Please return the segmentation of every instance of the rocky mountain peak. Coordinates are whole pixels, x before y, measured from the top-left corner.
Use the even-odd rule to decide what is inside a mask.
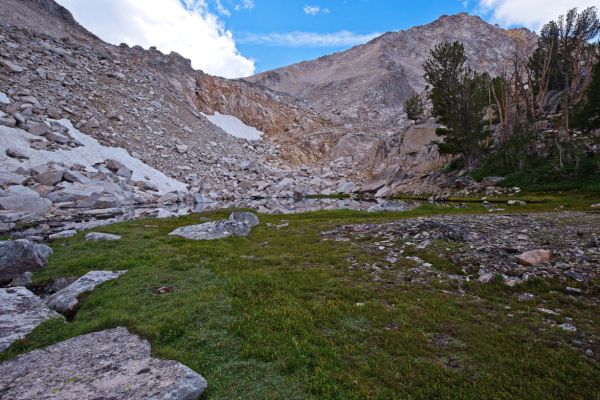
[[[402,103],[414,93],[422,91],[425,87],[422,65],[429,55],[430,49],[444,41],[459,41],[463,43],[472,65],[479,71],[497,75],[510,68],[516,49],[520,48],[527,52],[531,52],[536,42],[535,34],[525,29],[503,29],[488,23],[477,16],[462,13],[454,15],[446,15],[428,24],[401,31],[387,33],[365,44],[318,59],[262,73],[246,79],[272,89],[296,96],[318,111],[340,117],[340,119],[358,121],[362,131],[384,131],[391,126],[398,126],[403,118]]]

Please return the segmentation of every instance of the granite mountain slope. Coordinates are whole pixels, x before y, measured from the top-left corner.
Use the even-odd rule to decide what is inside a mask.
[[[443,164],[433,144],[435,124],[412,127],[403,119],[402,103],[407,97],[424,89],[421,65],[434,45],[445,40],[458,40],[464,43],[474,66],[496,75],[509,68],[515,50],[529,52],[535,43],[535,34],[523,29],[504,30],[469,15],[444,16],[432,23],[404,31],[387,33],[364,45],[339,53],[239,80],[229,80],[208,75],[193,69],[189,61],[176,53],[164,54],[154,48],[116,46],[105,43],[79,25],[68,11],[51,0],[0,0],[1,59],[19,68],[18,72],[6,66],[1,71],[0,91],[8,94],[11,104],[2,107],[8,116],[18,113],[25,118],[19,124],[26,129],[47,117],[70,120],[74,126],[106,146],[122,147],[158,170],[187,184],[192,191],[223,197],[288,195],[295,190],[308,193],[339,191],[339,182],[418,176]],[[252,143],[229,135],[204,117],[215,112],[236,117],[245,124],[264,132],[264,141]],[[353,185],[343,185],[348,190],[357,188]],[[31,105],[30,96],[38,102]]]
[[[321,192],[329,182],[337,189],[338,182],[312,179],[332,171],[328,169],[296,168],[300,162],[315,163],[319,160],[309,145],[311,134],[320,135],[333,127],[333,123],[289,98],[242,81],[231,81],[206,75],[192,68],[190,61],[175,53],[166,55],[154,48],[146,50],[138,46],[116,46],[105,43],[79,25],[68,11],[51,0],[0,0],[0,90],[8,103],[0,105],[6,125],[28,131],[48,119],[69,119],[76,128],[98,140],[101,145],[124,148],[132,155],[160,171],[187,184],[191,190],[216,197],[234,197],[291,195],[295,189],[311,192]],[[229,135],[203,116],[214,112],[233,115],[250,125],[264,130],[268,140],[252,143]],[[334,177],[343,177],[345,171],[339,168]]]

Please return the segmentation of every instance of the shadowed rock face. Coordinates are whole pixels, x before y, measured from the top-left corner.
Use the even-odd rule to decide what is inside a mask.
[[[524,29],[505,30],[489,24],[478,17],[459,14],[451,16],[444,16],[429,24],[403,31],[387,33],[369,42],[346,51],[259,74],[245,79],[269,88],[299,97],[317,110],[355,119],[360,118],[363,125],[384,126],[402,117],[402,103],[415,92],[421,92],[425,87],[422,65],[435,45],[444,41],[459,41],[464,43],[467,54],[474,68],[496,75],[511,68],[511,61],[518,47],[529,53],[536,44],[536,35]]]
[[[203,377],[187,367],[175,361],[158,359],[150,357],[150,343],[130,333],[121,327],[76,337],[44,349],[31,352],[0,365],[0,389],[4,398],[14,400],[59,398],[66,400],[97,399],[104,398],[116,400],[166,399],[179,400],[197,400],[207,387],[207,382]]]
[[[5,282],[10,282],[14,277],[27,271],[32,271],[40,269],[46,266],[48,257],[52,254],[52,248],[42,244],[37,244],[28,240],[22,239],[16,240],[0,241],[0,283]]]

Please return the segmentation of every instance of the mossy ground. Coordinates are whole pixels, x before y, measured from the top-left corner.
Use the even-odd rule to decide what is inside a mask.
[[[73,321],[52,320],[39,326],[28,338],[13,345],[0,360],[78,335],[121,325],[150,340],[154,356],[178,360],[205,376],[210,384],[205,399],[596,399],[600,394],[600,365],[570,344],[571,335],[545,323],[535,309],[537,303],[517,302],[517,293],[532,292],[547,308],[558,307],[591,335],[600,335],[600,313],[584,299],[575,301],[557,293],[558,282],[532,282],[521,288],[509,288],[497,282],[485,285],[471,283],[460,289],[449,284],[415,285],[408,282],[392,285],[370,279],[368,271],[348,268],[350,258],[362,262],[382,261],[377,254],[367,254],[351,242],[321,241],[320,233],[341,224],[385,221],[419,215],[488,212],[480,204],[473,204],[462,207],[427,205],[413,211],[398,213],[369,213],[346,211],[320,212],[292,215],[260,215],[261,225],[255,227],[249,237],[200,242],[167,236],[174,228],[228,216],[229,210],[162,220],[148,219],[125,222],[97,230],[124,236],[119,242],[85,242],[83,232],[72,238],[52,242],[55,252],[48,267],[34,276],[37,284],[62,276],[77,276],[91,270],[130,270],[123,278],[102,285],[86,297]],[[588,208],[596,199],[573,196],[510,208],[514,212]],[[157,295],[154,289],[172,286],[173,292]],[[266,224],[280,225],[286,219],[290,225],[277,228]]]

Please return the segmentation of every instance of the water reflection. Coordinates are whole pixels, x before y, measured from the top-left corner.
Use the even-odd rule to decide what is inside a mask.
[[[43,222],[28,229],[13,232],[13,236],[24,237],[35,235],[40,235],[67,230],[87,230],[127,220],[142,218],[167,218],[220,209],[237,208],[252,209],[259,213],[276,214],[289,214],[325,210],[337,210],[342,209],[372,212],[383,211],[402,211],[411,210],[417,207],[422,203],[415,201],[393,200],[380,199],[369,201],[354,199],[311,198],[298,201],[291,199],[243,199],[191,205],[179,205],[155,207],[129,207],[100,210],[90,210],[72,209],[63,216],[61,221]]]
[[[217,209],[228,208],[247,208],[252,209],[260,213],[277,214],[287,214],[326,210],[335,210],[342,209],[373,212],[376,211],[404,211],[414,209],[421,204],[415,201],[393,200],[379,199],[368,201],[350,198],[344,199],[320,198],[307,198],[298,201],[291,199],[278,199],[240,200],[210,203],[203,203],[195,205],[194,212],[200,212]]]

